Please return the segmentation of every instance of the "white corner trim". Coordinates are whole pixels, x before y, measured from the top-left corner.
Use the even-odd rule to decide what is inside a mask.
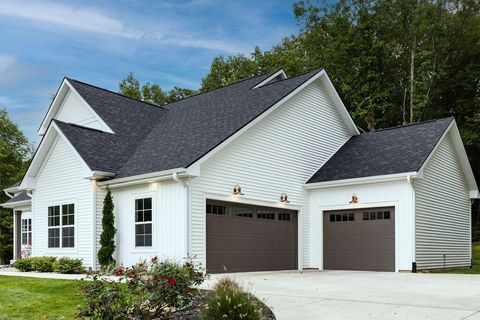
[[[286,79],[288,78],[286,74],[283,69],[281,69],[266,79],[262,81],[253,87],[252,89],[255,89],[263,86],[267,84],[272,80],[279,76],[281,76],[282,79]]]
[[[408,176],[413,178],[417,177],[417,172],[404,172],[406,173],[401,173],[384,175],[365,177],[349,179],[338,180],[328,181],[313,183],[309,183],[304,185],[304,189],[310,190],[311,189],[316,189],[329,188],[354,185],[374,183],[388,182],[392,181],[403,180],[407,179]]]
[[[470,190],[469,192],[471,200],[472,199],[480,199],[480,194],[479,190]]]
[[[239,136],[248,130],[266,117],[310,84],[316,80],[321,77],[327,77],[328,81],[326,82],[327,86],[332,87],[330,89],[336,92],[327,75],[325,70],[321,70],[306,81],[265,111],[243,127],[200,158],[190,165],[189,168],[194,165],[200,165],[226,146],[234,140]],[[333,100],[335,104],[341,114],[342,112],[348,116],[349,120],[346,124],[350,130],[352,135],[358,135],[359,133],[353,121],[349,115],[348,112],[338,96],[338,94],[336,94],[338,101]]]

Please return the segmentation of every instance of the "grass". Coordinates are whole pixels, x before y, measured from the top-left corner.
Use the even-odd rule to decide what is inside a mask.
[[[73,319],[75,316],[77,305],[82,303],[83,299],[80,293],[77,281],[70,280],[44,279],[25,277],[0,276],[0,320],[15,319]]]
[[[472,268],[447,269],[441,270],[437,270],[431,272],[440,273],[464,274],[480,274],[480,242],[477,242],[472,244]]]

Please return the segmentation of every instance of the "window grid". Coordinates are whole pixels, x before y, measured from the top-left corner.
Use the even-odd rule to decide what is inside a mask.
[[[289,213],[279,213],[278,216],[278,220],[283,221],[291,221],[291,214]]]
[[[31,219],[22,219],[21,222],[21,244],[24,245],[31,245],[32,243],[32,230]]]
[[[346,222],[355,221],[355,214],[353,213],[342,213],[340,214],[330,214],[330,222]]]
[[[75,211],[74,204],[66,204],[53,206],[48,207],[48,248],[73,248],[75,243],[75,230],[74,225],[75,221],[74,215]]]
[[[235,214],[235,216],[240,217],[253,218],[253,209],[246,207],[234,207],[233,210]]]
[[[153,234],[152,229],[152,198],[143,198],[139,199],[135,199],[135,247],[151,247]]]
[[[390,211],[377,211],[373,212],[364,212],[363,215],[363,220],[365,221],[384,220],[389,220],[391,215],[390,216]]]
[[[227,213],[227,209],[226,207],[221,205],[207,204],[207,208],[206,210],[207,214],[226,215]]]

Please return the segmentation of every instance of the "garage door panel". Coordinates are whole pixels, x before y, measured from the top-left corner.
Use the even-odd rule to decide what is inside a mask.
[[[350,270],[365,270],[394,271],[395,267],[395,235],[394,208],[370,208],[358,210],[325,212],[324,217],[324,269]],[[353,215],[354,219],[345,220],[344,215]]]
[[[212,273],[246,271],[288,270],[297,268],[297,225],[296,212],[282,209],[253,206],[207,200],[207,272]],[[246,213],[252,213],[251,217],[238,217],[235,212]],[[280,214],[289,214],[290,221],[281,220]],[[208,210],[216,211],[223,214],[209,214]],[[225,209],[218,210],[213,206],[221,206]],[[264,214],[260,217],[268,217],[268,219],[262,219],[256,214]]]

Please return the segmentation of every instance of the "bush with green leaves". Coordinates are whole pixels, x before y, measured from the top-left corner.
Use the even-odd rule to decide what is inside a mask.
[[[114,270],[114,274],[121,277],[124,282],[120,284],[105,278],[96,276],[90,281],[82,281],[80,285],[82,293],[85,297],[85,305],[79,307],[78,314],[79,318],[100,319],[167,319],[172,312],[190,308],[197,292],[193,287],[202,283],[205,278],[204,273],[190,261],[181,264],[169,261],[161,261],[155,257],[149,262],[141,262],[129,268],[118,267]]]
[[[44,257],[33,257],[28,259],[31,259],[32,268],[34,271],[43,272],[53,272],[53,265],[57,258],[53,257],[46,256]]]
[[[76,259],[65,257],[61,258],[60,258],[53,263],[53,271],[58,273],[67,274],[82,273],[83,271],[82,259]]]
[[[265,318],[262,305],[258,299],[254,295],[247,291],[236,282],[229,278],[223,278],[219,280],[215,286],[212,294],[208,296],[206,303],[202,310],[202,319],[207,320],[227,319],[232,320],[260,320]]]
[[[114,206],[112,194],[108,191],[104,199],[103,205],[102,216],[102,232],[100,236],[100,244],[101,246],[98,252],[98,260],[103,269],[104,268],[116,262],[113,258],[113,254],[115,250],[115,244],[114,239],[116,231],[114,224]]]
[[[33,270],[31,258],[25,258],[23,259],[19,259],[14,262],[12,266],[18,270],[24,272],[32,271]]]
[[[480,240],[480,227],[476,226],[472,226],[472,242],[479,242]]]

